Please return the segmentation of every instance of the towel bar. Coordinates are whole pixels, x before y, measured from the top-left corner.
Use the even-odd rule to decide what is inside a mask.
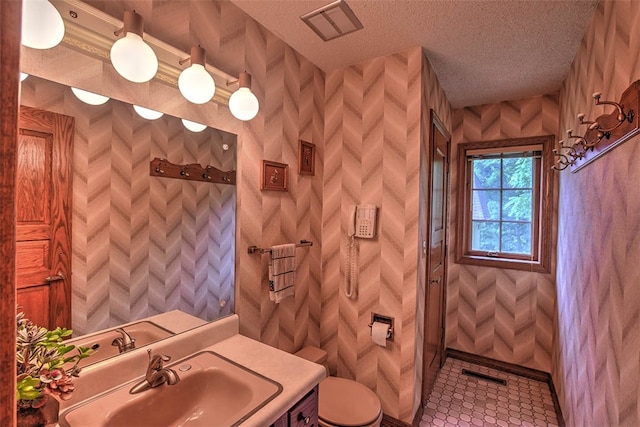
[[[272,252],[270,248],[260,248],[256,246],[249,246],[248,249],[248,253],[251,254],[259,253],[261,254],[268,253]],[[313,242],[306,240],[301,240],[300,242],[296,244],[296,247],[312,246]]]

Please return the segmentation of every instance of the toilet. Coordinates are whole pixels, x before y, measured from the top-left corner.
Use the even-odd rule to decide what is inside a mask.
[[[319,423],[320,427],[380,427],[382,418],[382,410],[380,401],[376,394],[366,386],[348,379],[329,376],[319,383],[319,402],[318,407]],[[327,363],[327,353],[319,348],[308,346],[294,354],[299,357],[323,365],[329,374]]]

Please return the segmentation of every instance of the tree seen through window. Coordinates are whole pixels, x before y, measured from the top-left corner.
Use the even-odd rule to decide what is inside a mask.
[[[524,154],[520,156],[500,158],[475,159],[471,160],[473,177],[472,188],[471,249],[475,251],[528,255],[532,254],[532,235],[533,189],[533,158]]]

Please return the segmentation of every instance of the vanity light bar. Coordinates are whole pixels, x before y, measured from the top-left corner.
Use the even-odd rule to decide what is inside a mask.
[[[112,45],[118,39],[113,33],[122,28],[123,22],[79,0],[49,0],[59,10],[65,22],[66,32],[62,43],[70,47],[84,52],[105,62],[110,62],[109,53]],[[178,63],[190,55],[152,36],[145,33],[144,38],[145,42],[150,45],[156,54],[159,64],[155,78],[178,87],[178,78],[182,70]],[[214,79],[217,89],[212,101],[219,104],[228,105],[229,96],[237,89],[237,84],[228,84],[238,79],[234,76],[230,75],[206,63],[204,68],[211,74]]]

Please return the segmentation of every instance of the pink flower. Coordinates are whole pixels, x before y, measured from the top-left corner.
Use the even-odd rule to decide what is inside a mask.
[[[75,388],[72,377],[61,370],[57,369],[50,371],[43,369],[41,372],[40,380],[46,385],[45,389],[45,393],[54,394],[63,400],[67,400],[71,398],[71,395]]]

